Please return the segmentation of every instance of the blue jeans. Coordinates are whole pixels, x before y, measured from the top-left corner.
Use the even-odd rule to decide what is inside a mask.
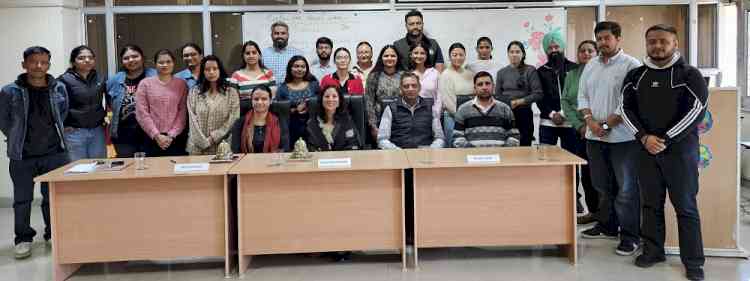
[[[106,158],[107,156],[104,126],[99,126],[94,128],[78,128],[66,129],[65,137],[68,147],[68,152],[71,162],[81,159]]]
[[[639,243],[641,212],[639,186],[637,180],[637,171],[636,167],[639,145],[635,140],[621,143],[609,143],[597,141],[587,140],[587,149],[592,182],[599,195],[599,209],[596,215],[599,227],[609,233],[617,233],[619,228],[620,237],[624,241]]]
[[[453,131],[455,124],[455,120],[451,117],[447,111],[442,115],[444,116],[443,121],[443,129],[445,137],[445,146],[448,147],[453,147],[452,139]]]

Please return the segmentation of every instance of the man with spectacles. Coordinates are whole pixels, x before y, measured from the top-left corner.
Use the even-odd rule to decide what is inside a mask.
[[[198,78],[200,74],[200,65],[203,58],[203,51],[200,46],[194,43],[188,43],[183,46],[181,50],[182,58],[184,62],[187,67],[183,70],[174,75],[176,77],[185,80],[187,84],[187,88],[190,89],[197,84]]]

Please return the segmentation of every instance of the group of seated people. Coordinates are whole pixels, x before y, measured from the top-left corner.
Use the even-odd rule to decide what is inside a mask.
[[[305,140],[310,151],[330,151],[363,149],[368,147],[362,134],[365,127],[364,106],[365,101],[362,97],[345,95],[337,85],[328,85],[321,89],[318,96],[296,104],[283,100],[272,101],[272,91],[270,87],[261,84],[250,92],[252,106],[246,114],[235,123],[232,130],[226,132],[231,135],[233,151],[240,153],[282,152],[290,149],[290,144],[301,138]],[[397,98],[386,101],[380,119],[377,137],[377,147],[383,149],[463,147],[514,146],[519,144],[519,132],[514,126],[513,113],[508,105],[495,99],[493,95],[494,81],[489,73],[483,71],[474,75],[475,96],[460,105],[455,116],[454,138],[451,144],[447,144],[440,115],[433,114],[433,99],[419,96],[421,86],[418,75],[408,72],[402,74],[399,81],[400,94]],[[304,119],[304,133],[295,133],[292,126],[294,118]],[[190,132],[191,136],[202,134],[198,130]],[[359,105],[350,107],[347,101],[354,102]]]

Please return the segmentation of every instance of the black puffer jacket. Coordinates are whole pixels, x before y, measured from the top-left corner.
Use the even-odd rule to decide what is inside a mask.
[[[359,142],[359,133],[354,126],[354,123],[348,113],[340,113],[335,115],[335,125],[332,133],[333,139],[333,143],[329,143],[326,139],[322,131],[319,117],[311,116],[307,123],[307,143],[309,151],[330,151],[353,150],[360,149],[362,145]]]
[[[106,111],[103,105],[106,91],[106,79],[99,76],[97,72],[92,70],[86,79],[85,79],[72,69],[69,69],[57,79],[64,84],[68,94],[69,104],[69,113],[64,121],[64,126],[68,127],[83,128],[94,128],[103,125]]]

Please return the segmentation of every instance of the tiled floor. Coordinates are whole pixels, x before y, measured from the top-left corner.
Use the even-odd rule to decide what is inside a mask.
[[[641,269],[632,265],[632,257],[621,257],[614,254],[615,241],[579,239],[579,265],[574,267],[553,248],[515,248],[493,249],[468,248],[448,249],[433,249],[420,251],[420,269],[403,272],[400,267],[399,255],[355,255],[352,261],[335,263],[322,258],[303,255],[280,255],[256,257],[244,279],[255,281],[295,281],[299,280],[326,281],[344,280],[349,281],[389,281],[427,281],[544,280],[589,280],[593,281],[658,280],[684,280],[682,266],[677,256],[670,256],[667,263],[658,265],[650,269]],[[132,262],[126,263],[94,264],[85,266],[69,280],[73,281],[94,280],[128,281],[133,280],[224,280],[222,260],[197,259],[193,260]],[[32,281],[52,279],[50,251],[42,241],[37,241],[31,258],[24,260],[14,260],[12,248],[12,209],[0,209],[0,237],[4,237],[0,243],[0,281]],[[750,262],[744,259],[730,258],[708,258],[705,269],[708,280],[750,280]],[[745,216],[742,221],[741,242],[746,246],[750,241],[750,216]],[[750,210],[750,189],[743,188],[743,209]],[[41,215],[36,208],[32,220],[37,229],[41,229]]]

